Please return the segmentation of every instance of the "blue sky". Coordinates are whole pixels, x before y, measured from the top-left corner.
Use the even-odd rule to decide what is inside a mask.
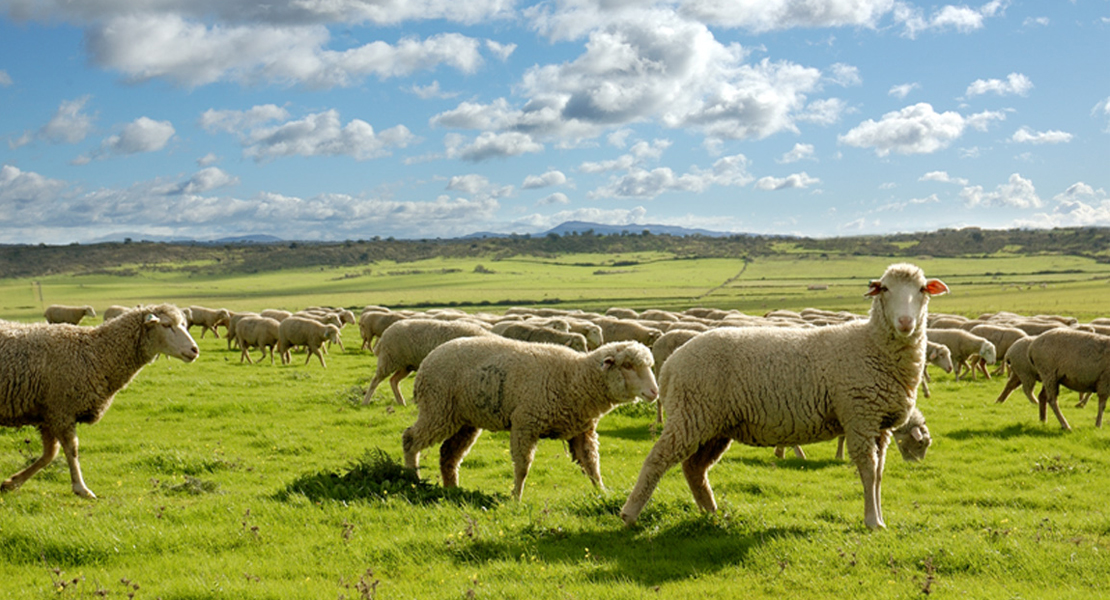
[[[571,219],[616,224],[658,223],[725,231],[824,237],[978,227],[1110,226],[1110,1],[931,4],[889,0],[671,0],[569,0],[537,3],[507,0],[350,0],[261,3],[256,0],[0,0],[0,243],[68,244],[122,236],[208,239],[249,234],[320,240],[451,237],[480,231],[538,233]]]

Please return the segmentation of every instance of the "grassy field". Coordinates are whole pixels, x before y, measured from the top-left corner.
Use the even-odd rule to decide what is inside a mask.
[[[595,490],[556,441],[542,441],[521,503],[507,499],[512,483],[507,433],[484,433],[461,467],[462,496],[446,496],[438,486],[435,449],[424,454],[424,482],[412,481],[393,467],[400,456],[400,433],[416,419],[416,407],[392,407],[386,385],[369,406],[359,404],[376,359],[359,348],[357,330],[344,330],[345,353],[333,348],[326,370],[296,354],[293,366],[241,365],[222,339],[198,339],[202,356],[193,365],[163,358],[145,368],[98,425],[79,428],[86,482],[100,499],[86,502],[71,494],[64,461],[59,459],[16,492],[0,495],[0,596],[14,598],[689,598],[859,597],[864,598],[1097,598],[1110,593],[1110,513],[1104,496],[1110,477],[1110,437],[1094,427],[1094,403],[1078,410],[1069,391],[1060,402],[1076,431],[1064,434],[1054,422],[1043,425],[1019,391],[1005,404],[995,404],[1002,381],[955,382],[934,370],[933,397],[919,401],[935,438],[925,462],[909,465],[892,452],[884,479],[886,531],[870,532],[864,527],[861,485],[852,465],[833,459],[835,444],[808,446],[809,460],[775,459],[770,449],[734,446],[710,474],[722,509],[712,516],[698,512],[678,470],[669,471],[635,528],[624,528],[617,515],[652,443],[653,405],[626,405],[603,419],[599,428],[605,491]],[[370,272],[319,270],[204,279],[163,272],[136,278],[101,276],[0,282],[0,317],[35,321],[44,303],[121,304],[161,301],[245,309],[319,304],[456,305],[472,310],[503,310],[502,301],[602,308],[609,306],[729,306],[755,313],[771,308],[808,306],[863,311],[865,284],[891,261],[880,257],[798,257],[752,261],[673,261],[664,256],[577,256],[557,260],[445,261],[369,266]],[[1068,313],[1084,319],[1105,313],[1108,267],[1080,258],[1045,256],[916,261],[952,287],[952,294],[934,299],[932,310],[968,314],[997,310]],[[0,429],[0,475],[7,477],[41,452],[33,429]]]

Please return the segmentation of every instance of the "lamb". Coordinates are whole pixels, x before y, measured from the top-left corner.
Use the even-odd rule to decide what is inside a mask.
[[[417,318],[400,321],[387,329],[382,335],[374,349],[378,357],[375,375],[371,381],[363,400],[364,405],[370,402],[376,389],[385,378],[391,375],[390,384],[397,404],[406,406],[406,401],[399,388],[399,383],[411,373],[417,371],[426,356],[437,347],[453,339],[464,337],[474,337],[492,335],[483,326],[464,321],[444,321],[436,319]]]
[[[845,433],[848,452],[858,469],[864,492],[865,525],[873,529],[885,527],[881,509],[881,480],[892,430],[904,424],[915,405],[917,388],[925,365],[926,347],[925,323],[929,297],[949,291],[942,281],[926,278],[920,268],[909,264],[890,265],[880,280],[872,281],[867,295],[872,298],[869,319],[818,328],[720,328],[699,335],[679,348],[662,367],[660,401],[669,416],[660,436],[646,458],[635,486],[620,512],[625,525],[633,525],[663,475],[674,463],[682,462],[686,480],[699,507],[712,513],[717,507],[707,476],[708,469],[719,460],[733,440],[756,446],[798,445],[829,440]]]
[[[119,316],[126,312],[130,308],[120,305],[112,305],[103,311],[103,321],[107,321]]]
[[[44,451],[39,460],[0,483],[0,491],[14,491],[55,458],[60,445],[68,462],[73,493],[85,498],[96,498],[84,482],[78,459],[77,423],[96,423],[105,414],[117,392],[125,387],[140,370],[160,353],[192,363],[200,353],[186,326],[186,321],[175,306],[164,304],[133,309],[114,319],[92,328],[83,328],[70,325],[54,325],[5,323],[0,334],[0,426],[17,427],[32,425],[39,429]]]
[[[651,369],[654,361],[648,348],[636,342],[610,342],[585,355],[561,346],[521,342],[493,336],[452,340],[428,354],[416,376],[413,395],[420,412],[416,422],[403,432],[402,441],[406,466],[417,470],[421,450],[442,441],[439,464],[444,487],[457,487],[459,465],[483,429],[510,432],[510,449],[514,467],[513,499],[520,500],[539,438],[567,439],[571,456],[596,486],[602,488],[596,427],[601,417],[617,405],[634,401],[637,396],[654,401],[659,391]]]
[[[321,347],[325,342],[330,341],[338,343],[340,332],[338,327],[333,324],[323,324],[311,319],[296,317],[289,317],[280,323],[279,331],[278,352],[282,358],[282,364],[287,364],[291,361],[290,350],[296,346],[307,346],[306,366],[310,360],[312,355],[316,355],[325,369],[327,365],[321,351]]]
[[[1069,432],[1071,428],[1058,406],[1059,385],[1063,385],[1080,393],[1089,392],[1098,394],[1098,410],[1095,423],[1096,429],[1101,427],[1105,408],[1110,392],[1110,338],[1097,334],[1066,328],[1060,328],[1041,333],[1029,343],[1028,357],[1043,385],[1038,396],[1039,416],[1042,423],[1046,421],[1046,407],[1051,406],[1062,428]]]
[[[53,324],[62,323],[76,325],[85,317],[95,317],[96,313],[93,307],[88,305],[80,306],[70,306],[53,304],[47,307],[44,312],[44,316],[47,322]]]
[[[553,344],[565,346],[580,352],[587,352],[587,341],[583,335],[576,333],[564,332],[544,327],[532,325],[525,322],[511,323],[501,329],[500,335],[507,338],[528,342]]]
[[[249,363],[254,364],[248,351],[253,347],[259,348],[263,354],[260,358],[265,358],[267,347],[270,351],[271,365],[274,365],[274,348],[279,342],[280,336],[279,332],[281,323],[274,319],[253,315],[243,315],[237,320],[234,331],[234,337],[238,342],[241,352],[241,364],[245,358]]]
[[[997,356],[995,346],[988,340],[961,329],[948,329],[938,330],[930,329],[927,335],[929,341],[946,345],[951,350],[951,359],[955,367],[955,380],[959,381],[961,374],[964,370],[971,370],[973,379],[975,372],[974,367],[968,364],[968,359],[974,355],[978,355],[988,364],[994,364]]]
[[[199,325],[202,327],[201,338],[203,339],[207,331],[211,330],[214,334],[216,338],[219,338],[219,333],[217,328],[221,325],[227,327],[230,319],[230,312],[226,309],[213,309],[195,305],[189,307],[190,315],[188,322],[189,326]]]

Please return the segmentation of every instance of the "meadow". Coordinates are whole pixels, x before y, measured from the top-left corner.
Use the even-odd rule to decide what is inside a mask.
[[[770,449],[733,446],[710,474],[721,508],[716,514],[699,513],[677,468],[667,474],[635,528],[625,528],[617,515],[653,441],[654,405],[624,405],[600,421],[601,466],[607,489],[595,490],[558,441],[542,440],[521,503],[507,498],[513,481],[506,433],[484,433],[461,466],[459,494],[438,487],[437,451],[425,452],[421,481],[400,469],[400,433],[415,420],[417,408],[394,406],[387,385],[368,406],[360,403],[376,359],[359,348],[358,331],[348,326],[343,335],[346,350],[331,349],[327,370],[295,353],[293,365],[243,364],[223,339],[197,338],[202,354],[193,365],[163,358],[144,368],[99,424],[78,428],[86,483],[100,498],[89,502],[71,494],[65,462],[59,459],[17,491],[0,495],[0,595],[9,598],[689,598],[857,597],[862,598],[1096,598],[1110,593],[1110,512],[1104,497],[1110,478],[1109,433],[1094,428],[1094,402],[1079,410],[1070,391],[1060,401],[1075,431],[1041,423],[1020,391],[999,405],[1000,379],[956,382],[933,368],[932,398],[919,400],[935,440],[925,461],[911,464],[890,453],[883,485],[886,531],[871,532],[863,524],[862,490],[854,466],[834,459],[835,443],[807,446],[808,459],[776,459]],[[864,312],[867,280],[881,274],[890,258],[796,252],[750,260],[682,260],[660,253],[493,260],[441,259],[340,269],[322,268],[212,277],[168,270],[0,280],[0,319],[40,320],[43,303],[95,305],[171,302],[252,310],[320,305],[429,308],[443,306],[498,312],[515,303],[584,309],[713,306],[759,314],[774,308],[816,307]],[[930,276],[946,280],[953,293],[933,299],[930,310],[971,315],[1000,310],[1107,317],[1110,265],[1079,257],[1002,255],[916,260]],[[5,477],[37,458],[41,446],[34,429],[0,429],[0,474]]]

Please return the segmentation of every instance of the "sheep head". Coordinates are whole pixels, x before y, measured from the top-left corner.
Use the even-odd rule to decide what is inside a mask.
[[[865,296],[872,298],[872,318],[882,318],[897,337],[909,338],[923,334],[927,313],[927,306],[929,297],[949,292],[948,287],[938,279],[926,279],[921,269],[914,265],[903,263],[890,265],[880,280],[871,280],[869,290]]]
[[[654,359],[649,348],[637,342],[617,342],[604,345],[593,352],[601,358],[601,369],[607,373],[619,373],[620,377],[607,377],[611,393],[614,398],[625,399],[632,402],[637,396],[651,402],[657,398],[659,389],[652,370]]]
[[[188,332],[188,324],[180,310],[170,305],[161,305],[150,309],[144,312],[143,325],[155,351],[181,360],[187,363],[192,362],[199,356],[199,350],[194,340]]]

